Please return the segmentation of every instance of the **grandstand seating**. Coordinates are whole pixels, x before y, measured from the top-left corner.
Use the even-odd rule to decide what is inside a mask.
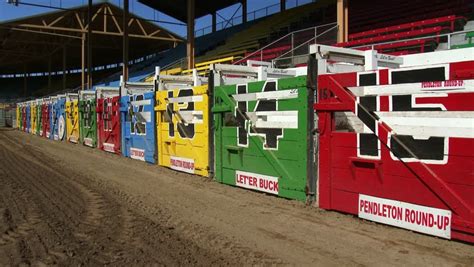
[[[462,30],[467,20],[472,19],[472,11],[469,4],[473,0],[453,0],[449,1],[441,0],[387,0],[381,1],[360,0],[350,2],[349,31],[349,42],[336,44],[341,47],[355,47],[361,50],[365,50],[373,48],[380,52],[396,55],[402,55],[432,51],[436,49],[441,41],[446,43],[446,39],[431,36],[454,31]],[[289,51],[292,47],[292,43],[298,45],[312,38],[315,34],[309,31],[301,33],[290,38],[283,39],[267,47],[267,45],[293,31],[336,21],[336,7],[333,0],[321,0],[314,3],[301,6],[202,36],[195,39],[196,68],[203,74],[207,73],[210,62],[237,63],[247,60],[270,61],[281,56]],[[166,73],[171,74],[185,74],[189,73],[185,65],[186,47],[184,43],[168,50],[160,52],[139,63],[131,65],[129,71],[131,80],[142,79],[155,71],[155,66],[165,67]],[[103,75],[99,73],[94,73],[94,83],[102,85],[108,85],[117,84],[122,73],[120,69],[114,69]],[[27,86],[38,95],[50,94],[46,80],[42,78],[40,84],[33,82]],[[462,35],[451,48],[473,47],[474,31],[466,34],[465,43]],[[80,83],[80,75],[68,74],[68,87],[73,88]],[[62,88],[61,77],[53,77],[52,88]],[[323,40],[318,39],[318,43],[333,45],[334,39]],[[16,87],[22,87],[22,79],[15,79]],[[292,61],[291,64],[301,63]]]
[[[351,34],[349,36],[349,41],[353,41],[361,39],[366,38],[383,35],[391,33],[396,33],[404,31],[413,31],[417,29],[427,28],[425,27],[440,26],[449,27],[450,31],[454,31],[456,28],[456,24],[465,24],[467,19],[465,17],[453,15],[443,17],[424,20],[413,22],[406,23],[389,27],[385,27],[367,31]]]
[[[369,31],[375,28],[380,28],[403,24],[415,21],[425,20],[433,18],[437,18],[452,15],[461,15],[470,13],[470,9],[467,4],[470,0],[457,0],[445,1],[437,0],[427,1],[423,0],[401,1],[392,0],[378,1],[366,1],[358,1],[356,5],[351,5],[351,15],[349,16],[350,34],[355,33]]]
[[[324,0],[313,4],[305,5],[288,10],[284,12],[273,15],[263,19],[252,27],[242,31],[237,35],[230,37],[225,44],[203,55],[199,60],[204,61],[218,58],[222,58],[224,54],[227,56],[244,56],[246,52],[254,51],[270,40],[270,36],[275,39],[290,32],[292,24],[311,17],[318,9],[329,6],[334,1]],[[313,16],[313,26],[322,22],[316,20]]]
[[[438,35],[444,32],[448,32],[449,30],[448,28],[439,26],[434,27],[426,28],[409,31],[394,33],[388,34],[351,41],[339,43],[335,46],[344,47],[349,47],[365,45],[376,43],[380,43],[390,41],[407,39],[411,38],[420,37],[431,35]]]
[[[436,0],[432,1],[396,1],[388,0],[383,2],[362,1],[351,10],[349,42],[336,44],[340,47],[355,47],[362,50],[373,48],[381,52],[399,55],[431,51],[435,50],[442,38],[438,37],[426,38],[426,36],[434,36],[453,31],[461,30],[466,23],[471,11],[470,7],[466,4],[468,0],[440,1]],[[370,12],[363,8],[370,6]]]

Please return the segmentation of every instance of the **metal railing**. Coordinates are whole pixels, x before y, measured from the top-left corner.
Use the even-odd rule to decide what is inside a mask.
[[[272,15],[280,12],[280,4],[278,3],[252,11],[247,13],[247,22]],[[226,20],[216,23],[216,31],[226,29],[243,23],[243,16],[238,16],[230,19]],[[294,2],[294,5],[289,5],[287,4],[287,8],[292,8],[312,3],[316,2],[316,0],[293,0],[288,2]],[[210,25],[197,30],[195,30],[195,37],[197,37],[212,33],[212,25]]]
[[[328,32],[328,30],[334,29],[338,25],[335,23],[327,23],[329,24],[320,25],[312,27],[291,32],[266,45],[259,49],[249,54],[243,58],[233,64],[240,64],[244,63],[248,60],[251,59],[263,61],[267,59],[265,54],[269,54],[269,56],[281,57],[283,55],[294,52],[297,49],[311,41],[320,38]]]
[[[299,64],[298,59],[301,58],[301,61],[306,60],[306,58],[309,53],[309,46],[314,43],[332,45],[336,44],[337,26],[333,28],[329,29],[324,33],[323,33],[317,37],[323,36],[327,34],[331,36],[334,34],[334,40],[331,42],[330,38],[324,41],[320,40],[317,38],[309,40],[295,48],[291,51],[289,51],[279,56],[272,60],[273,66],[286,67],[290,66],[294,66],[295,62]],[[462,31],[426,36],[421,37],[383,42],[366,45],[355,46],[349,48],[353,49],[364,48],[369,48],[373,49],[377,46],[382,45],[392,44],[406,42],[418,40],[428,40],[433,39],[437,40],[438,45],[445,43],[447,46],[442,48],[449,50],[455,48],[453,46],[453,42],[454,36],[466,35],[467,33],[474,32],[474,30],[464,30]],[[454,45],[463,44],[467,44],[468,42],[467,38],[461,38],[460,43],[456,43]]]
[[[295,59],[302,57],[306,57],[309,53],[309,49],[310,45],[318,43],[319,44],[333,44],[337,42],[337,37],[338,27],[337,23],[333,23],[325,25],[324,31],[305,41],[294,47],[290,50],[278,56],[272,60],[272,66],[283,65],[291,67],[300,62],[295,62]]]

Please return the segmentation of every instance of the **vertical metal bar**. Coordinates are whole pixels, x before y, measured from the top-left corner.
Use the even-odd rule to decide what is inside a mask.
[[[52,63],[51,56],[48,60],[48,92],[51,92],[52,90],[51,68]]]
[[[63,90],[67,89],[66,88],[66,45],[63,46],[63,52],[62,63],[63,67],[62,65],[63,82],[62,80],[63,84]]]
[[[129,57],[128,59],[129,53],[129,38],[128,34],[129,30],[128,24],[129,16],[129,0],[124,0],[123,22],[123,75],[122,73],[124,83],[128,81],[128,67]]]
[[[242,23],[248,22],[247,21],[247,0],[242,0]]]
[[[317,28],[319,27],[315,27],[314,30],[314,43],[317,44]]]
[[[216,32],[216,13],[213,13],[212,16],[212,32]]]
[[[81,44],[81,90],[85,90],[85,33],[82,33]]]
[[[338,34],[338,42],[346,42],[347,40],[347,36],[348,30],[347,32],[348,23],[348,19],[347,17],[348,15],[347,0],[337,0],[337,14]]]
[[[23,88],[23,96],[26,97],[27,95],[27,67],[25,63],[24,68],[24,73],[23,71],[24,75]]]
[[[295,66],[294,65],[294,33],[292,33],[291,36],[291,67]]]
[[[92,18],[92,0],[88,0],[88,19],[87,46],[87,88],[90,89],[92,88],[92,41],[91,43],[92,35],[92,24],[91,26]]]
[[[451,49],[451,34],[448,34],[448,49]]]
[[[194,37],[195,15],[195,0],[187,0],[187,45],[188,69],[193,69],[194,67],[194,48],[195,50],[194,43],[195,39]]]

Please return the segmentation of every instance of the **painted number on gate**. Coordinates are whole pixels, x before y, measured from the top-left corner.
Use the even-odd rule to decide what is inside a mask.
[[[183,88],[178,91],[178,96],[174,98],[174,94],[172,90],[168,91],[168,100],[165,116],[165,121],[169,123],[168,131],[169,137],[175,137],[175,123],[180,138],[185,139],[193,139],[196,134],[196,124],[202,124],[202,110],[196,110],[195,103],[203,101],[202,96],[194,94],[193,88]]]
[[[398,201],[374,197],[361,194],[359,195],[358,212],[358,216],[365,219],[394,226],[407,229],[418,232],[449,239],[451,238],[451,212],[452,211],[429,207]]]
[[[298,129],[298,111],[279,111],[279,100],[298,98],[298,89],[284,90],[278,91],[278,81],[269,80],[265,82],[261,92],[253,93],[248,93],[248,85],[237,85],[236,92],[237,94],[233,96],[237,103],[236,111],[234,115],[236,120],[237,128],[237,144],[240,146],[248,147],[249,143],[249,136],[261,136],[263,139],[263,149],[270,150],[278,150],[278,146],[279,140],[284,136],[284,129]],[[250,108],[250,102],[256,102],[253,109]]]
[[[126,121],[129,123],[130,127],[131,134],[142,135],[146,135],[146,123],[151,121],[151,116],[150,112],[144,112],[145,105],[150,105],[152,100],[145,100],[144,95],[137,95],[135,96],[129,96],[129,103]]]

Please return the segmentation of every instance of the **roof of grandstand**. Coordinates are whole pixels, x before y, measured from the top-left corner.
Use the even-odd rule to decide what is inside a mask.
[[[67,69],[81,69],[82,35],[87,32],[87,5],[69,9],[65,9],[6,22],[0,24],[0,69],[0,73],[23,73],[26,65],[27,72],[43,72],[49,69],[53,71],[63,70],[63,48],[65,48]],[[122,62],[122,40],[123,10],[110,3],[99,3],[92,6],[92,30],[93,66],[101,66]],[[130,47],[134,48],[129,51],[129,59],[139,58],[153,53],[171,48],[183,41],[181,37],[164,29],[148,20],[139,17],[130,13],[129,31]]]
[[[140,0],[138,1],[146,5],[162,12],[170,16],[182,21],[187,21],[187,0],[162,1],[152,0]],[[241,0],[221,0],[217,1],[201,0],[195,0],[195,17],[197,18],[202,17],[215,12],[219,10],[243,1]]]

